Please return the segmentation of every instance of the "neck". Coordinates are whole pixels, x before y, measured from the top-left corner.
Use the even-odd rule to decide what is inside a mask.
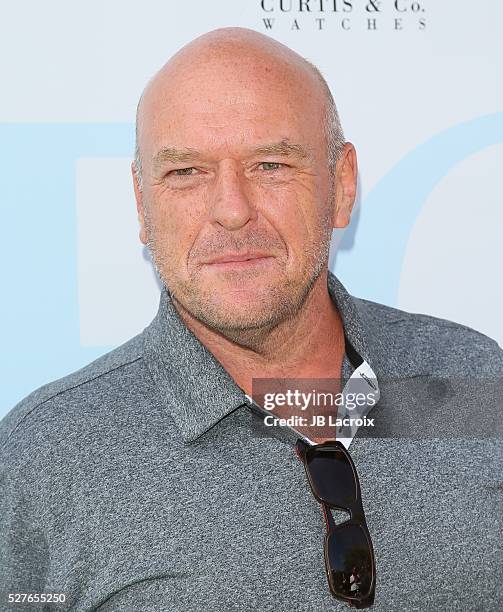
[[[326,269],[317,279],[299,312],[293,317],[278,324],[274,327],[231,338],[201,322],[190,314],[177,300],[173,300],[175,308],[186,325],[194,334],[212,353],[236,382],[248,395],[252,394],[252,378],[340,378],[344,348],[344,333],[341,319],[328,291]]]

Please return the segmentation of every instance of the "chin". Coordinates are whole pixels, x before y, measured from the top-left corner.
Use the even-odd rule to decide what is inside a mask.
[[[224,330],[243,330],[256,328],[271,324],[276,319],[276,315],[273,309],[269,305],[265,305],[261,302],[256,304],[251,300],[237,301],[221,301],[217,303],[213,302],[204,306],[200,311],[200,319],[207,324],[217,329]]]
[[[220,331],[245,331],[273,326],[295,313],[303,300],[303,293],[288,283],[265,283],[262,279],[254,278],[246,279],[242,278],[238,283],[234,278],[231,282],[227,279],[212,279],[212,282],[196,283],[182,283],[177,286],[173,286],[174,294],[186,310],[194,317],[208,326]]]

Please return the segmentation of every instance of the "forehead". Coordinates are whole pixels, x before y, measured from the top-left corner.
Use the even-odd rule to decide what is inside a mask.
[[[216,149],[221,148],[237,148],[266,141],[280,141],[286,138],[305,144],[310,148],[322,147],[325,97],[322,87],[315,75],[305,68],[275,60],[269,56],[242,56],[209,59],[197,58],[167,68],[146,92],[142,110],[140,145],[144,152],[152,153],[168,143],[172,146]]]

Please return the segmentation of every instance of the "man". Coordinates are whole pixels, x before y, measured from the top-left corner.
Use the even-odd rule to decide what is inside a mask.
[[[332,228],[347,226],[355,198],[357,167],[355,148],[344,139],[330,91],[315,68],[288,48],[260,34],[240,28],[226,28],[203,35],[179,51],[146,86],[137,111],[137,151],[133,175],[142,242],[148,245],[164,285],[156,318],[141,334],[75,373],[36,390],[2,419],[1,585],[4,609],[23,609],[21,604],[8,604],[8,593],[64,593],[65,602],[40,608],[102,611],[343,610],[348,606],[330,593],[323,563],[323,518],[291,441],[300,436],[314,446],[336,437],[326,430],[266,426],[254,415],[262,406],[254,402],[254,380],[339,380],[338,391],[357,378],[381,394],[374,408],[366,405],[360,414],[375,415],[377,434],[353,430],[344,438],[357,471],[376,563],[375,610],[479,609],[478,573],[489,575],[483,610],[497,610],[502,563],[496,544],[501,521],[501,442],[472,418],[486,390],[492,395],[503,372],[503,355],[496,342],[469,328],[425,315],[414,315],[350,296],[326,267]],[[494,415],[500,396],[484,409],[488,421]]]

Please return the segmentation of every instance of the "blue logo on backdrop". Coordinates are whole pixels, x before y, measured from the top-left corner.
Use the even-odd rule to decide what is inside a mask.
[[[21,398],[41,385],[78,369],[114,347],[85,348],[80,346],[79,337],[75,163],[80,157],[131,157],[134,146],[134,130],[132,124],[9,124],[0,126],[2,146],[0,165],[3,174],[1,203],[4,232],[2,243],[3,276],[5,291],[1,307],[2,333],[2,400],[0,418]],[[496,113],[461,124],[440,133],[408,154],[383,178],[367,197],[358,216],[346,232],[336,257],[335,272],[353,295],[392,305],[396,304],[402,262],[409,235],[423,203],[433,188],[456,163],[484,148],[503,141],[503,113]],[[373,274],[367,274],[368,262],[372,262]]]
[[[386,175],[379,182],[363,202],[359,216],[346,232],[335,258],[335,272],[351,293],[356,296],[394,306],[397,302],[401,270],[406,247],[417,216],[431,191],[453,166],[469,156],[489,146],[503,142],[503,112],[484,116],[465,123],[459,124],[436,135],[410,152]],[[372,274],[369,274],[369,263],[372,267]]]

